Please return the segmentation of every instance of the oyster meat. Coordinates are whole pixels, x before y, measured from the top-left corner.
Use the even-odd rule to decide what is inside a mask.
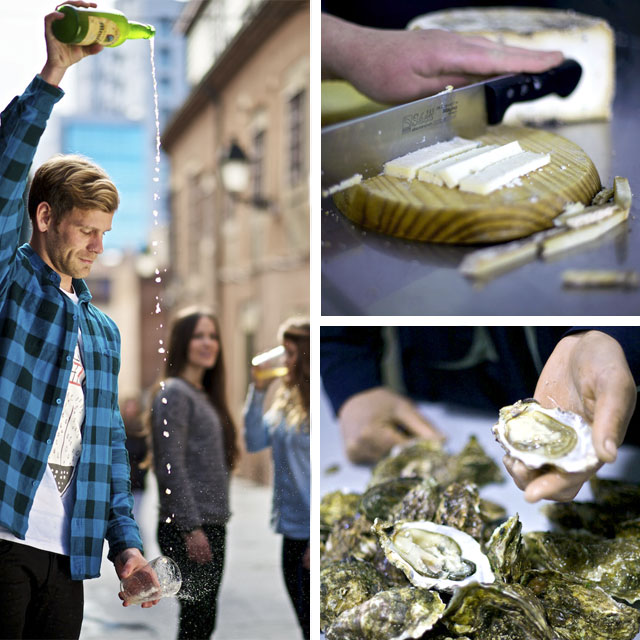
[[[326,640],[400,640],[420,638],[442,617],[445,606],[437,593],[413,587],[402,587],[379,592],[368,600],[357,606],[342,613],[326,631]]]
[[[391,563],[403,571],[413,585],[429,589],[434,588],[441,591],[451,591],[457,587],[473,582],[492,583],[494,578],[488,559],[482,551],[479,543],[466,533],[451,527],[436,524],[430,521],[389,523],[376,520],[373,527],[386,556]]]
[[[512,405],[502,408],[499,413],[499,421],[493,426],[493,432],[497,440],[508,454],[524,463],[528,468],[537,469],[547,464],[568,472],[582,472],[597,466],[598,460],[592,440],[591,427],[577,414],[557,408],[551,409],[544,408],[534,399],[519,401]]]
[[[618,602],[597,587],[581,583],[555,571],[530,571],[523,577],[521,584],[527,586],[543,604],[548,621],[557,635],[564,640],[633,640],[640,629],[640,613],[630,606]]]

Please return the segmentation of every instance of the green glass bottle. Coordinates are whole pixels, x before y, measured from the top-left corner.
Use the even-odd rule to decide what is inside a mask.
[[[154,36],[155,30],[153,26],[128,20],[121,12],[117,11],[104,12],[62,4],[56,10],[63,13],[66,17],[52,22],[52,30],[57,39],[67,44],[86,46],[96,43],[108,47],[115,47],[130,39],[148,39]]]

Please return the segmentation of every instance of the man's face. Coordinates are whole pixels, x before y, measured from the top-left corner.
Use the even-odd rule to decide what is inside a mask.
[[[84,278],[89,275],[92,264],[99,254],[103,252],[103,235],[111,229],[113,214],[96,209],[79,209],[74,207],[71,211],[67,213],[57,225],[49,224],[45,234],[45,247],[46,255],[42,258],[63,278],[63,283],[72,278]]]

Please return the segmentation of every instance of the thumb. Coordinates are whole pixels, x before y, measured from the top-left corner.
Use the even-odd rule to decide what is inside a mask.
[[[624,439],[628,418],[624,409],[618,404],[605,399],[596,403],[592,428],[592,437],[595,450],[598,457],[602,462],[611,463],[616,460],[618,447]]]

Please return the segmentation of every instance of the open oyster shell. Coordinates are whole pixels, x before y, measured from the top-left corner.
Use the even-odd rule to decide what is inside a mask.
[[[357,606],[343,612],[326,631],[326,640],[400,640],[421,638],[442,616],[446,606],[436,592],[410,587],[402,587],[379,592],[368,600]]]
[[[567,472],[582,472],[597,466],[598,460],[592,441],[591,427],[577,414],[557,408],[551,409],[544,408],[536,400],[528,399],[500,409],[499,420],[493,427],[493,432],[497,440],[508,454],[524,463],[529,468],[536,469],[546,465],[551,465]]]
[[[466,533],[451,527],[436,524],[430,521],[412,522],[402,521],[391,523],[375,520],[373,528],[389,561],[402,570],[413,585],[425,588],[434,588],[441,591],[452,591],[457,587],[473,582],[490,583],[494,581],[494,576],[487,558],[482,551],[479,543]]]

